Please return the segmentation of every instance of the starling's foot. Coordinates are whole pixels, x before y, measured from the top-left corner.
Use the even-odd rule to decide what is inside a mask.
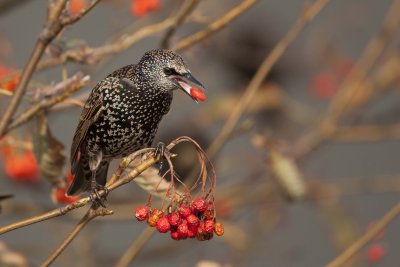
[[[164,158],[171,155],[171,153],[169,150],[163,142],[159,142],[156,147],[155,150],[154,155],[155,153],[155,157],[160,159],[159,170],[159,174],[161,174],[163,166],[163,158]]]
[[[106,204],[108,194],[109,192],[108,188],[102,185],[100,185],[96,183],[96,184],[92,189],[91,193],[89,194],[90,200],[94,203],[98,204],[104,208],[106,208],[105,202]],[[100,196],[99,192],[100,190],[104,190],[104,195],[102,196]],[[95,196],[92,195],[94,194]]]

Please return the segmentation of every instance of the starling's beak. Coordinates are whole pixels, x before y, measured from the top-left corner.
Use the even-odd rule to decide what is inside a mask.
[[[197,102],[200,101],[204,101],[206,100],[206,96],[204,90],[204,86],[189,72],[182,75],[172,75],[171,77],[178,86],[194,100]]]

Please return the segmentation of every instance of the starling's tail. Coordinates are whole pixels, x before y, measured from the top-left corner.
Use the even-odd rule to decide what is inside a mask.
[[[89,167],[89,163],[87,159],[82,157],[79,161],[75,163],[72,169],[72,173],[74,174],[74,179],[67,191],[67,195],[76,195],[83,192],[91,190],[91,181],[92,173]],[[105,185],[107,180],[107,175],[108,171],[109,163],[108,161],[101,161],[96,172],[96,180],[99,185]]]

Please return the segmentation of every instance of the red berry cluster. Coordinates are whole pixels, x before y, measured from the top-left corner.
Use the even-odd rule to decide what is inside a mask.
[[[147,220],[148,225],[152,227],[156,227],[160,233],[165,233],[169,231],[172,239],[179,240],[188,238],[196,238],[201,241],[213,238],[214,233],[219,236],[223,235],[224,231],[223,224],[216,222],[215,216],[214,205],[212,201],[208,201],[204,198],[198,198],[191,201],[184,201],[181,203],[173,210],[172,209],[166,213],[159,209],[152,209],[147,206],[138,207],[135,212],[135,216],[139,221],[143,221]]]

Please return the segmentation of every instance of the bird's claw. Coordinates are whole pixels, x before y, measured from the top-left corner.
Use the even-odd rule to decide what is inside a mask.
[[[89,197],[92,203],[97,204],[103,207],[104,208],[106,208],[107,197],[109,192],[108,188],[102,185],[100,185],[96,183],[96,184],[93,188],[92,186],[92,191],[89,195]],[[99,193],[100,190],[104,190],[104,193],[102,197]],[[94,197],[93,195],[94,193]]]
[[[160,175],[163,167],[163,161],[162,159],[171,155],[171,153],[164,143],[163,142],[159,142],[155,148],[154,154],[156,158],[160,160],[159,167],[159,173]]]

